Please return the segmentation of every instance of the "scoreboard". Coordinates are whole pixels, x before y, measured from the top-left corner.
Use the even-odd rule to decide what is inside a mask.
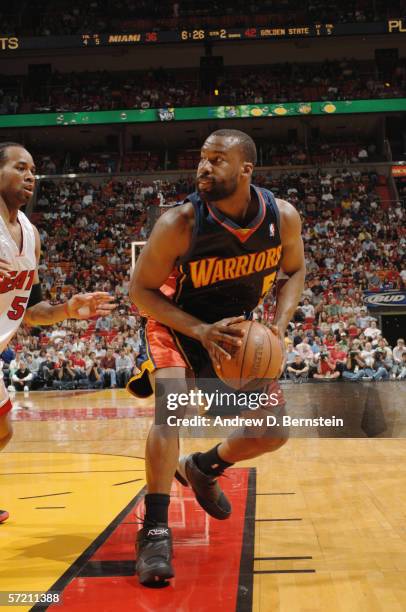
[[[138,31],[111,33],[89,33],[85,32],[76,35],[64,36],[25,37],[0,35],[0,52],[14,52],[18,50],[86,48],[177,43],[181,44],[190,43],[260,40],[292,39],[312,37],[353,36],[406,34],[406,20],[394,19],[383,22],[357,23],[316,23],[301,25],[282,26],[270,24],[266,26],[242,28],[202,28],[198,27],[186,28],[178,30]]]

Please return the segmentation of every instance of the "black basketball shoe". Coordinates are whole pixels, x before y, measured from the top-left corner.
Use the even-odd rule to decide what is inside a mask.
[[[178,467],[175,474],[176,479],[184,486],[191,486],[198,502],[205,511],[211,516],[219,520],[226,520],[231,514],[232,508],[230,503],[219,485],[216,477],[205,474],[198,467],[195,461],[195,457],[201,453],[195,453],[190,455],[180,457]]]
[[[5,521],[9,518],[9,514],[8,512],[4,510],[0,510],[0,523],[4,522]]]
[[[158,586],[174,576],[174,572],[171,562],[173,553],[172,546],[172,538],[171,529],[165,524],[157,522],[154,526],[146,525],[138,531],[136,543],[136,572],[138,575],[140,583],[146,586]]]

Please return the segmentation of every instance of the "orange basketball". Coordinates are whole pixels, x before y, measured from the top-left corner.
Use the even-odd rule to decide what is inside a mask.
[[[263,379],[275,379],[278,375],[283,357],[281,345],[278,337],[269,328],[255,321],[244,321],[234,326],[245,330],[245,335],[241,338],[242,346],[232,349],[232,360],[223,359],[221,363],[221,372],[216,370],[219,378],[229,386],[236,389],[257,389],[263,387],[265,382]],[[231,348],[225,345],[226,350]]]

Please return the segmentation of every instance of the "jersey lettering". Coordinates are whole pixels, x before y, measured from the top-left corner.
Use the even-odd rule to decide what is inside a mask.
[[[24,316],[27,302],[29,298],[25,296],[15,296],[11,305],[10,309],[7,313],[8,318],[15,321],[18,320]]]
[[[27,291],[31,290],[34,280],[35,270],[25,270],[20,272],[16,271],[11,271],[10,274],[11,278],[3,278],[0,282],[0,294],[4,294],[10,292],[8,291],[21,290]]]
[[[237,279],[258,272],[273,268],[277,266],[281,256],[282,248],[280,244],[278,247],[270,248],[256,253],[223,259],[213,257],[190,262],[190,272],[191,278],[194,288],[204,287],[221,281]]]

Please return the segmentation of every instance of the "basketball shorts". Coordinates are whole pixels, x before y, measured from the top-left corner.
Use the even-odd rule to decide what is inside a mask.
[[[127,390],[137,398],[147,398],[153,394],[153,389],[150,377],[154,371],[162,368],[179,367],[191,371],[197,380],[197,386],[204,391],[203,385],[206,381],[216,379],[216,389],[221,392],[236,392],[218,378],[208,353],[201,343],[170,328],[152,319],[148,319],[145,329],[145,340],[142,344],[137,364],[141,372],[130,379],[127,385]],[[264,380],[264,389],[258,390],[277,398],[277,405],[274,398],[275,405],[280,407],[286,404],[279,384],[277,380],[269,382]],[[241,410],[234,407],[222,410],[217,409],[216,414],[238,414]]]
[[[12,405],[6,388],[4,383],[4,379],[0,379],[0,418],[8,413],[12,409]]]

